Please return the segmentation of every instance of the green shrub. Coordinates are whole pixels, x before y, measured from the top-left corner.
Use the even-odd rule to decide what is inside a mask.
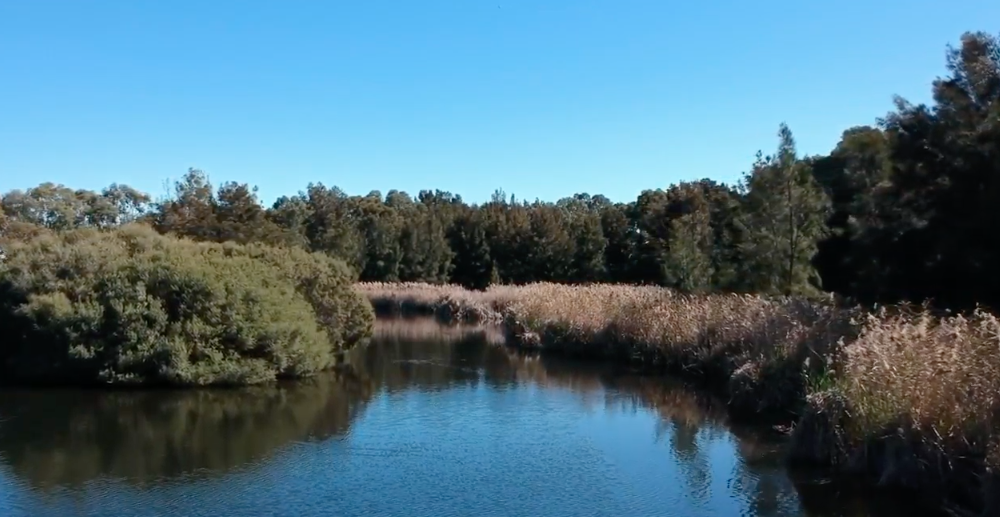
[[[242,245],[226,242],[222,247],[225,256],[246,256],[263,261],[280,270],[284,276],[292,281],[298,291],[311,305],[322,328],[326,330],[336,349],[346,350],[367,339],[373,332],[375,317],[370,303],[364,295],[354,289],[355,278],[350,269],[342,262],[321,253],[310,252],[300,248],[277,248],[258,244]]]
[[[349,271],[337,262],[307,254],[191,241],[162,236],[143,226],[129,226],[105,233],[88,229],[38,235],[28,241],[7,243],[8,259],[0,268],[0,373],[5,381],[32,382],[207,385],[212,384],[254,384],[279,378],[305,376],[333,365],[335,353],[367,337],[366,314],[356,307],[365,301],[351,291]]]

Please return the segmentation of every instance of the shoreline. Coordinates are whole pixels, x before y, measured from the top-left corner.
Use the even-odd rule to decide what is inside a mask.
[[[937,443],[927,429],[906,414],[906,407],[885,409],[897,413],[879,425],[859,417],[858,405],[868,402],[856,394],[882,385],[855,387],[871,379],[857,374],[866,353],[882,350],[874,340],[889,328],[903,337],[914,328],[926,334],[929,325],[955,323],[901,306],[875,314],[822,302],[735,295],[680,296],[657,288],[612,286],[577,287],[544,285],[494,288],[485,292],[422,284],[361,284],[358,289],[369,299],[379,316],[431,315],[443,324],[474,323],[498,326],[506,339],[505,346],[520,350],[598,361],[610,361],[633,367],[645,374],[672,374],[725,397],[733,421],[765,423],[789,429],[789,468],[823,468],[835,475],[860,477],[871,488],[919,493],[962,515],[990,515],[1000,509],[1000,478],[991,467],[992,459],[954,445],[964,439],[1000,439],[993,430]],[[694,318],[666,310],[687,304],[707,312],[726,305],[735,311],[724,318],[708,315],[690,325],[698,331],[668,342],[657,342],[657,334],[618,314],[595,325],[576,315],[591,310],[586,299],[602,296],[624,305],[623,314],[654,313],[648,318],[668,330],[673,320],[684,321]],[[631,289],[654,302],[646,307],[613,298]],[[736,331],[716,325],[721,322],[744,325]]]

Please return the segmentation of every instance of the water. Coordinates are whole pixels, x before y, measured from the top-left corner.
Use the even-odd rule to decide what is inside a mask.
[[[307,382],[232,391],[127,392],[0,390],[0,515],[7,517],[82,516],[404,516],[408,517],[491,516],[865,516],[890,517],[919,514],[900,502],[844,492],[820,476],[791,476],[780,464],[781,443],[753,430],[729,427],[719,403],[674,383],[591,365],[519,356],[489,343],[500,338],[492,333],[445,329],[430,322],[379,322],[375,344],[350,356],[354,371],[328,374]]]

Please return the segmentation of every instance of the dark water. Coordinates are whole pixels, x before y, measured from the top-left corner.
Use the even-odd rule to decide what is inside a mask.
[[[817,476],[790,476],[780,463],[781,444],[752,430],[729,427],[717,402],[675,384],[580,364],[519,356],[488,343],[494,335],[441,328],[431,323],[379,322],[377,342],[351,357],[355,371],[329,374],[307,382],[245,390],[180,392],[0,391],[0,516],[444,516],[868,516],[891,517],[918,514],[899,501],[860,496]]]

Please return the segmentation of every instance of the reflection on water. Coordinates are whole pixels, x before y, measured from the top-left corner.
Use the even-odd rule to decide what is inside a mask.
[[[178,476],[211,476],[263,460],[291,442],[342,435],[371,394],[370,384],[345,379],[344,375],[333,374],[285,386],[236,390],[169,392],[25,391],[7,391],[0,398],[0,414],[5,417],[0,427],[0,453],[15,474],[39,488],[79,487],[96,478],[107,477],[143,484]]]
[[[0,391],[0,516],[122,515],[291,515],[510,516],[615,515],[898,516],[918,514],[895,501],[849,495],[817,476],[793,480],[781,466],[781,441],[750,429],[730,426],[720,402],[670,381],[587,364],[519,355],[492,344],[503,340],[496,330],[445,327],[424,321],[378,321],[373,345],[350,353],[351,369],[296,383],[240,390],[172,392]]]

